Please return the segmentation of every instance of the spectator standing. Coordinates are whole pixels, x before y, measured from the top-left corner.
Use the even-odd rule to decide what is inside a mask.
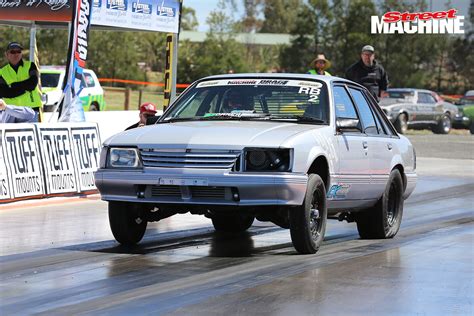
[[[37,67],[33,62],[23,60],[22,52],[23,48],[18,42],[12,42],[8,44],[5,55],[8,62],[9,63],[0,69],[0,98],[3,98],[6,103],[10,105],[23,106],[28,107],[38,113],[38,118],[41,118],[41,109],[42,105],[40,89],[38,85],[39,79],[39,72]]]
[[[346,71],[345,77],[350,80],[354,81],[366,87],[371,92],[374,97],[378,100],[387,89],[389,81],[388,80],[388,76],[385,70],[379,62],[375,60],[375,51],[373,46],[369,45],[365,45],[362,49],[361,54],[361,59],[349,67]]]
[[[37,122],[37,114],[35,111],[28,107],[19,106],[7,105],[4,100],[0,99],[0,123],[30,123]]]
[[[155,116],[157,112],[156,107],[153,103],[148,102],[141,104],[139,111],[139,122],[136,123],[132,125],[125,129],[127,130],[147,125],[147,120],[151,117]]]
[[[326,59],[324,54],[318,54],[316,58],[313,60],[311,64],[314,68],[310,69],[307,73],[309,74],[318,75],[324,75],[331,76],[331,74],[325,70],[331,67],[331,63],[330,61]]]

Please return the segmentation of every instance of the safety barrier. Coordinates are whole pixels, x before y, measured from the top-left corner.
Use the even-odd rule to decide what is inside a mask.
[[[49,124],[42,123],[38,124],[0,124],[0,204],[25,199],[42,197],[96,192],[93,173],[99,166],[101,143],[99,130],[96,123],[59,123]]]

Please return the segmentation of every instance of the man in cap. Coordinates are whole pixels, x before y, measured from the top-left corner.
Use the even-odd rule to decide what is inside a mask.
[[[349,67],[346,71],[345,77],[350,80],[354,81],[365,86],[378,101],[383,92],[387,90],[388,84],[388,76],[382,65],[375,60],[375,51],[373,46],[369,45],[365,45],[362,49],[361,54],[361,59]]]
[[[324,75],[331,76],[331,74],[325,70],[329,68],[330,68],[331,64],[329,60],[326,59],[324,54],[318,54],[316,58],[313,60],[311,64],[314,68],[309,70],[307,73],[309,74],[318,75]]]
[[[136,123],[130,126],[125,130],[127,130],[147,125],[147,120],[150,118],[155,116],[157,112],[156,110],[156,106],[152,103],[148,102],[141,104],[139,111],[139,122]]]
[[[22,54],[23,47],[18,42],[10,42],[7,47],[5,54],[8,64],[0,69],[0,96],[7,104],[21,106],[29,107],[37,113],[39,118],[41,117],[41,106],[42,108],[41,93],[38,85],[39,79],[39,72],[37,67],[32,61],[24,61]]]

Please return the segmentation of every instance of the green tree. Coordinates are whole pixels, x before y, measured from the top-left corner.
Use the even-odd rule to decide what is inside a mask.
[[[298,10],[301,4],[301,0],[266,0],[264,4],[264,18],[262,26],[259,32],[266,33],[290,33],[296,22]]]

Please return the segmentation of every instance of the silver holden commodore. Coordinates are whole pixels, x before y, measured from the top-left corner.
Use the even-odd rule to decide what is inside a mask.
[[[281,227],[290,229],[292,242],[297,251],[304,254],[315,253],[323,242],[327,218],[355,221],[361,238],[390,238],[396,235],[401,223],[404,201],[414,190],[416,183],[416,161],[414,148],[407,138],[398,134],[368,91],[360,85],[337,77],[294,74],[237,74],[207,77],[193,83],[164,113],[155,124],[117,134],[106,141],[102,150],[100,167],[94,177],[103,199],[109,202],[109,219],[112,232],[117,241],[126,245],[136,244],[142,239],[148,222],[160,220],[178,213],[190,212],[210,218],[216,231],[229,232],[242,232],[249,228],[255,220],[270,221]]]

